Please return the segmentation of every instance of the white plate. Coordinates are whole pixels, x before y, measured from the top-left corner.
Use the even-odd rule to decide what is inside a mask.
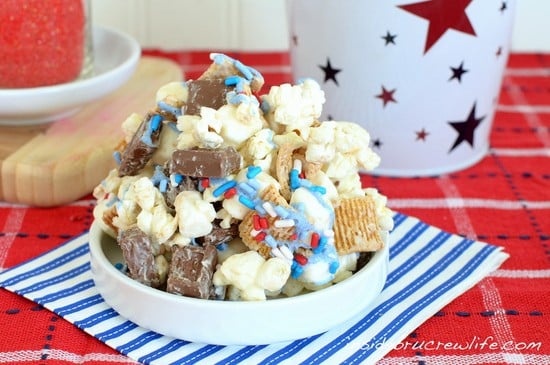
[[[223,345],[259,345],[299,339],[324,332],[346,321],[368,306],[380,293],[384,285],[388,272],[389,249],[387,243],[384,249],[374,254],[367,265],[351,277],[326,289],[290,298],[275,299],[259,302],[237,302],[206,300],[179,296],[148,287],[129,278],[114,267],[115,263],[122,262],[122,254],[115,240],[102,231],[96,222],[91,227],[90,240],[91,267],[96,287],[106,302],[122,316],[147,329],[172,337],[193,342]]]
[[[134,72],[141,53],[140,47],[136,40],[123,33],[109,28],[95,27],[93,31],[94,63],[94,75],[88,78],[58,85],[42,87],[19,89],[0,89],[0,125],[25,125],[51,122],[67,116],[77,111],[79,107],[96,100],[114,91],[127,81]]]

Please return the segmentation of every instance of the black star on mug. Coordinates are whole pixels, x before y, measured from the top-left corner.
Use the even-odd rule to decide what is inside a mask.
[[[336,76],[338,73],[342,71],[342,69],[339,69],[335,68],[331,65],[330,58],[327,57],[326,66],[318,65],[323,71],[325,75],[324,76],[324,81],[325,83],[331,80],[338,86],[339,86]]]
[[[475,117],[476,111],[476,104],[475,102],[466,120],[465,121],[447,122],[459,133],[454,143],[449,151],[449,153],[451,152],[463,142],[466,141],[473,148],[474,142],[474,134],[475,130],[479,125],[485,117],[485,116],[478,118]]]

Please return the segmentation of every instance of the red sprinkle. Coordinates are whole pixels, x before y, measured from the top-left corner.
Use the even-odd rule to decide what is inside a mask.
[[[235,187],[233,187],[224,192],[224,198],[229,199],[236,195],[237,191]]]
[[[317,248],[319,244],[319,241],[320,237],[318,233],[314,232],[313,232],[310,239],[310,246],[313,248]]]
[[[265,217],[261,217],[260,219],[259,217],[259,223],[261,228],[263,229],[267,229],[269,227],[269,223],[267,219]]]
[[[204,188],[208,188],[210,185],[210,180],[207,178],[205,178],[201,180],[201,186]]]
[[[298,237],[296,233],[294,233],[290,236],[290,240],[296,240]]]
[[[305,179],[305,174],[306,173],[302,172],[298,175],[301,179]]]
[[[306,265],[308,261],[307,257],[304,256],[300,254],[295,254],[294,256],[294,260],[299,264],[303,266],[304,265]]]
[[[261,232],[255,236],[254,239],[258,242],[260,242],[264,240],[267,234],[265,232]]]
[[[260,221],[260,217],[256,214],[254,214],[253,217],[253,226],[256,231],[260,231],[261,230]]]

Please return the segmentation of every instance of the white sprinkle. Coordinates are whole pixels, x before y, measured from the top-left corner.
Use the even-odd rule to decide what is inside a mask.
[[[254,229],[253,228],[250,232],[250,234],[253,236],[251,237],[255,237],[260,233],[262,232]]]
[[[293,255],[289,248],[286,246],[279,246],[279,249],[283,256],[289,260],[293,261]]]
[[[300,172],[302,171],[302,161],[298,159],[295,159],[293,162],[293,169],[294,169]]]
[[[295,225],[295,223],[293,219],[279,219],[275,221],[274,222],[274,226],[280,228],[287,227],[291,227]]]
[[[272,217],[276,217],[277,215],[277,214],[274,209],[270,202],[264,202],[262,205],[262,206],[268,214]]]
[[[276,257],[283,259],[287,259],[286,258],[282,253],[277,247],[273,247],[271,250],[271,254]]]

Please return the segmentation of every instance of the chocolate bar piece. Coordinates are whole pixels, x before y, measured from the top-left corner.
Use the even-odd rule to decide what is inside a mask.
[[[183,108],[183,113],[187,115],[200,115],[200,109],[202,106],[217,109],[226,104],[226,94],[234,88],[226,86],[224,79],[202,79],[200,80],[194,80],[187,82],[189,92],[186,104]]]
[[[150,159],[158,147],[161,131],[163,124],[162,122],[163,118],[160,114],[148,114],[137,130],[132,139],[122,154],[120,165],[118,171],[120,176],[130,176],[137,175]]]
[[[120,246],[129,271],[130,277],[148,286],[155,287],[159,287],[161,283],[160,275],[155,263],[155,257],[152,244],[148,236],[136,226],[119,232],[117,241]]]
[[[173,152],[169,169],[171,174],[175,173],[188,176],[197,177],[225,177],[235,172],[240,168],[241,158],[240,154],[232,147],[228,147],[218,149],[196,148],[185,150],[177,150]]]
[[[216,246],[230,241],[235,238],[239,236],[239,225],[237,221],[229,226],[229,228],[222,228],[219,224],[220,220],[215,220],[212,224],[212,228],[211,232],[204,236],[196,238],[197,242],[203,245],[211,244]]]
[[[182,246],[174,245],[172,248],[172,258],[168,275],[166,292],[197,298],[206,299],[210,298],[212,287],[212,276],[217,263],[217,251],[215,247],[211,245],[202,246]]]

